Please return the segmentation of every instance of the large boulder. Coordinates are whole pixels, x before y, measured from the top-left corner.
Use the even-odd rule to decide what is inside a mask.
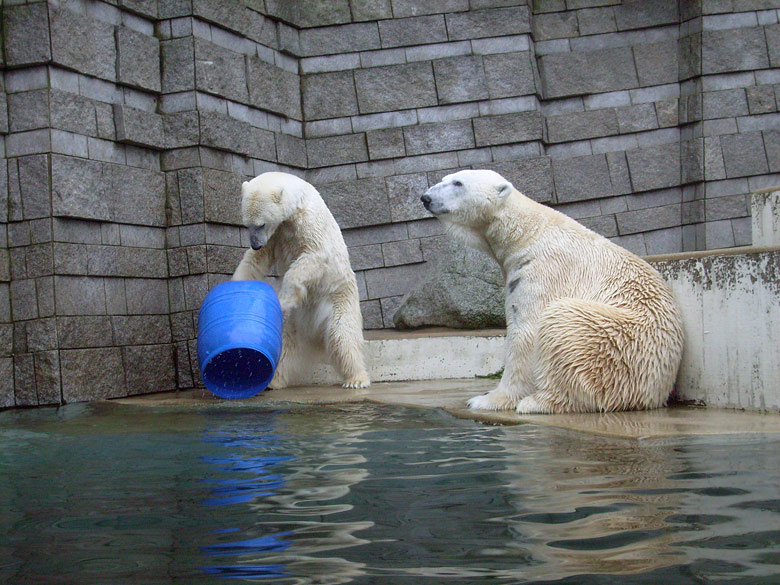
[[[441,248],[428,277],[419,282],[404,298],[394,317],[395,328],[406,329],[430,326],[442,326],[452,328],[473,329],[505,326],[504,298],[504,280],[496,263],[483,253],[449,241]]]

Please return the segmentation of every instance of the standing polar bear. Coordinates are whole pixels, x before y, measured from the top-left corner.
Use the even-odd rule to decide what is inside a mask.
[[[305,367],[307,349],[324,350],[343,378],[345,388],[364,388],[370,385],[364,362],[362,323],[356,278],[351,268],[347,249],[338,225],[316,189],[305,181],[287,173],[267,172],[242,185],[242,219],[249,231],[251,248],[246,251],[233,276],[233,280],[263,279],[274,264],[281,281],[278,292],[283,314],[283,332],[282,355],[271,388],[286,387],[292,367]]]
[[[505,370],[496,389],[468,401],[469,408],[489,410],[514,409],[520,414],[539,413],[605,412],[663,407],[673,387],[681,357],[683,342],[681,320],[673,296],[659,274],[646,262],[557,211],[537,203],[521,194],[502,176],[490,170],[467,170],[447,175],[420,198],[426,208],[443,222],[447,233],[466,244],[484,251],[498,262],[506,279],[506,310],[507,329]]]

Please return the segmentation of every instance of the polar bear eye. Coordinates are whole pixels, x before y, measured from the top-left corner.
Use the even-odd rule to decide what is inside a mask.
[[[264,229],[266,224],[262,224],[257,227],[260,229]]]
[[[457,187],[459,187],[463,186],[462,182],[456,180],[455,182],[454,180],[452,184]]]

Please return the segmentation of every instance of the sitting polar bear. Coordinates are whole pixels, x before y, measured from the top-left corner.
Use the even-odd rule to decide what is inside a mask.
[[[347,249],[338,225],[316,189],[305,181],[287,173],[267,172],[242,185],[242,220],[249,230],[251,248],[246,251],[233,276],[233,280],[263,279],[274,264],[280,277],[279,298],[283,313],[283,334],[282,355],[271,388],[281,388],[287,386],[293,355],[303,364],[302,354],[306,348],[325,350],[343,378],[345,388],[364,388],[370,384],[364,363],[362,321],[355,275],[351,268]]]
[[[674,385],[683,345],[681,318],[670,290],[651,265],[566,216],[524,196],[504,177],[490,170],[465,170],[446,176],[421,197],[424,206],[443,223],[448,234],[487,253],[498,262],[505,277],[507,335],[504,373],[498,386],[489,393],[469,399],[469,408],[489,410],[514,409],[520,414],[613,411],[663,407]]]

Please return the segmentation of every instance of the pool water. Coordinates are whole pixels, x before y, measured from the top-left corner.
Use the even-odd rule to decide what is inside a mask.
[[[441,412],[370,405],[312,406],[261,410],[255,407],[210,407],[188,411],[101,403],[49,409],[0,412],[0,584],[84,584],[317,583],[394,584],[562,583],[574,585],[697,584],[775,585],[780,582],[780,440],[771,436],[619,440],[533,425],[495,427],[455,419]]]

